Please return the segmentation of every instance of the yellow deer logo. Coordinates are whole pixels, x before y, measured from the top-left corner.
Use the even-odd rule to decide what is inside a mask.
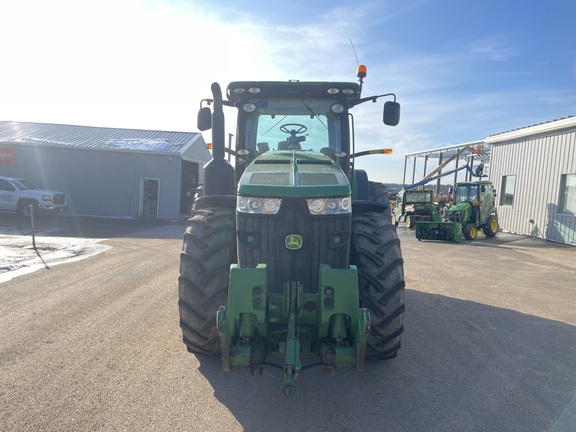
[[[286,248],[292,250],[296,250],[302,248],[303,241],[301,236],[296,234],[292,234],[285,237],[285,244]]]

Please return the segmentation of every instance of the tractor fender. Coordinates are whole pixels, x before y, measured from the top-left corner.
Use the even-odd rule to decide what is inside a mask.
[[[369,183],[368,176],[365,170],[356,169],[354,170],[353,187],[353,200],[360,200],[358,201],[366,200],[370,200],[370,188]]]
[[[354,171],[352,197],[352,212],[356,214],[369,212],[384,213],[390,217],[390,205],[386,194],[383,196],[376,196],[371,192],[372,190],[371,186],[377,185],[380,183],[370,182],[366,171],[358,169]]]

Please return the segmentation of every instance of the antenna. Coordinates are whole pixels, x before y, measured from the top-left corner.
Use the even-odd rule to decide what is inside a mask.
[[[350,42],[355,55],[357,63],[357,66],[361,65],[359,63],[359,62],[357,54],[351,38],[349,40]]]
[[[364,65],[360,65],[356,51],[352,41],[350,37],[350,42],[356,58],[357,64],[357,76],[359,80],[358,81],[360,86],[359,91],[359,96],[360,96],[362,92],[363,80],[367,75],[366,67]]]

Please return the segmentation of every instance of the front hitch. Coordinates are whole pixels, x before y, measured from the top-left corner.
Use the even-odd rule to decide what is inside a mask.
[[[288,291],[289,300],[288,305],[288,327],[287,336],[284,349],[284,364],[285,378],[281,390],[284,397],[290,398],[294,396],[296,391],[294,382],[298,377],[301,371],[300,348],[301,343],[298,337],[296,329],[296,320],[297,306],[299,303],[300,294],[303,290],[302,284],[298,282],[288,282],[285,287]]]
[[[333,269],[326,265],[320,265],[318,291],[314,293],[305,292],[303,283],[299,281],[288,281],[283,284],[283,291],[279,293],[269,293],[267,287],[268,278],[266,265],[261,264],[256,268],[239,268],[234,263],[230,269],[230,275],[227,306],[222,306],[217,313],[216,328],[219,335],[223,369],[227,371],[241,367],[248,367],[252,373],[257,369],[261,371],[265,367],[274,367],[283,370],[284,375],[281,392],[284,397],[291,398],[296,394],[295,382],[304,370],[316,366],[335,370],[344,367],[363,371],[367,337],[370,331],[370,315],[367,309],[359,307],[357,267],[351,266],[347,269]]]

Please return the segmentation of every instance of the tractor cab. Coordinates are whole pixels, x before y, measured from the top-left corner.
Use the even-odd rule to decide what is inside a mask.
[[[492,212],[495,206],[494,203],[494,199],[495,193],[491,182],[487,181],[481,181],[477,182],[470,182],[458,183],[454,195],[454,202],[456,206],[460,203],[469,203],[471,212],[470,217],[473,220],[480,220],[485,221]]]
[[[370,151],[354,155],[353,119],[348,111],[356,105],[379,98],[388,94],[365,98],[361,98],[361,84],[348,82],[298,82],[250,81],[248,82],[233,82],[228,85],[226,93],[228,100],[222,101],[223,105],[237,108],[237,122],[236,149],[228,151],[236,156],[234,170],[237,183],[247,167],[261,155],[287,155],[297,151],[317,153],[324,156],[324,161],[336,163],[349,178],[352,170],[351,159],[365,154],[386,153],[382,151]],[[384,104],[383,117],[384,124],[394,126],[399,122],[400,106],[395,102],[389,101]],[[201,131],[213,128],[210,106],[204,106],[199,113],[197,126]],[[203,101],[208,105],[212,103],[211,98]],[[222,126],[214,129],[219,134]],[[220,172],[216,176],[221,179]]]

